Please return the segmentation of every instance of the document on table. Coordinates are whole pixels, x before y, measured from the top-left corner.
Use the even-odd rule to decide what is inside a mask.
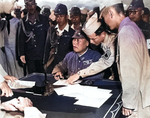
[[[9,81],[8,80],[8,84],[11,89],[15,89],[24,88],[33,88],[31,87],[35,86],[35,82],[33,81],[26,81],[18,80],[13,81],[15,82]]]
[[[52,85],[71,85],[65,80],[59,80],[57,81]],[[74,83],[77,84],[78,84],[82,81],[79,80]]]
[[[110,92],[113,90],[101,89],[96,87],[88,86],[84,86],[77,84],[73,85],[67,85],[64,87],[58,88],[54,88],[54,89],[58,95],[68,96],[69,97],[73,97],[78,100],[76,103],[73,103],[77,105],[87,106],[99,108],[107,99],[111,97],[112,94]],[[64,81],[64,79],[62,83],[59,80],[59,84],[60,82],[62,86],[62,84]],[[56,85],[55,82],[54,85]]]

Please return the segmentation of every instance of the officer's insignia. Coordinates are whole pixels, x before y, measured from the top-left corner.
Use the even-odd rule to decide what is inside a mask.
[[[111,54],[111,53],[110,49],[107,49],[105,53],[104,51],[104,54],[100,57],[103,58],[106,60],[108,60]]]
[[[83,61],[83,65],[90,65],[92,63],[92,59],[90,60]]]

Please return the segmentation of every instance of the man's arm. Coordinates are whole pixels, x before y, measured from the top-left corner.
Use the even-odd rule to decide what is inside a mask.
[[[0,82],[1,80],[0,84],[0,88],[2,92],[1,96],[4,96],[9,97],[13,95],[13,93],[9,86],[7,84],[3,77],[0,75]]]
[[[64,78],[63,75],[66,71],[67,73],[68,68],[67,70],[67,54],[63,61],[59,62],[54,68],[52,72],[52,74],[53,74],[55,79],[58,80],[61,78]]]
[[[94,75],[100,72],[101,72],[106,69],[112,65],[115,59],[114,55],[115,56],[114,52],[115,54],[114,44],[112,43],[110,47],[110,49],[108,53],[110,54],[108,58],[107,56],[106,58],[104,57],[108,55],[105,55],[106,53],[103,55],[102,56],[98,61],[93,63],[88,67],[85,69],[81,70],[76,74],[73,75],[69,77],[67,81],[68,81],[68,83],[72,84],[81,77],[84,78],[88,76]]]
[[[26,63],[25,56],[25,52],[24,54],[25,50],[25,45],[26,41],[25,43],[25,38],[27,38],[23,30],[23,24],[22,26],[23,20],[23,18],[20,23],[21,23],[18,30],[18,36],[19,34],[18,39],[18,55],[19,55],[22,62],[25,63]]]

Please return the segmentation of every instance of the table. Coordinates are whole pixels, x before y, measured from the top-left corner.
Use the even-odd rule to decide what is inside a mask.
[[[74,105],[74,104],[76,101],[76,99],[72,97],[58,96],[56,92],[54,92],[49,96],[43,97],[45,96],[38,96],[26,93],[14,92],[14,96],[12,97],[19,97],[17,96],[27,97],[32,100],[34,106],[38,108],[42,112],[47,114],[47,118],[121,118],[121,106],[122,108],[121,93],[122,93],[121,86],[120,82],[113,81],[109,80],[96,80],[94,83],[93,81],[91,86],[98,86],[99,88],[110,89],[111,89],[113,94],[100,108],[86,107],[87,106]],[[34,73],[20,79],[33,81],[35,80],[37,81],[37,85],[42,86],[44,78],[44,74],[42,74]],[[50,74],[46,77],[52,82],[54,82],[55,81]],[[6,101],[13,98],[10,98],[2,97],[2,102]],[[85,81],[80,84],[85,85]]]

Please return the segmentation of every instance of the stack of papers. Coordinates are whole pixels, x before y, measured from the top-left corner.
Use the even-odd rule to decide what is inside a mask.
[[[15,89],[24,88],[33,88],[31,87],[35,86],[35,82],[33,81],[26,81],[18,80],[13,81],[15,82],[9,81],[8,80],[8,84],[11,89]]]
[[[85,106],[87,106],[99,108],[107,99],[111,97],[112,94],[110,93],[112,90],[101,89],[96,87],[88,86],[83,86],[78,84],[70,85],[66,83],[66,80],[59,80],[53,85],[66,85],[65,87],[55,88],[54,89],[58,95],[68,96],[69,97],[73,97],[78,100],[78,101],[73,104]]]

